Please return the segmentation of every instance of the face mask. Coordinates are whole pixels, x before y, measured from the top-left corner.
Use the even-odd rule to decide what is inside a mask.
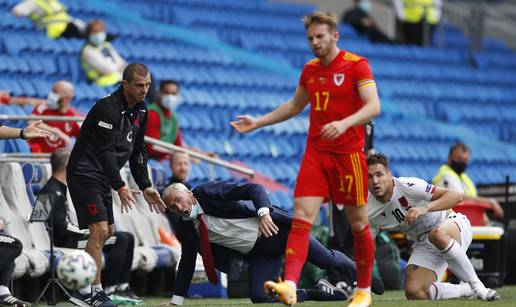
[[[47,107],[52,110],[55,110],[59,108],[59,104],[60,96],[56,93],[52,91],[48,93],[47,100]]]
[[[161,99],[161,105],[171,111],[176,109],[181,102],[180,97],[177,95],[163,95]]]
[[[106,41],[106,36],[107,36],[106,32],[100,32],[93,34],[89,35],[89,40],[93,45],[98,46],[102,44]]]
[[[189,216],[187,217],[183,217],[184,220],[193,220],[197,218],[199,206],[197,202],[195,202],[192,206],[192,208]]]
[[[360,8],[363,12],[368,13],[371,11],[371,3],[369,1],[365,0],[358,2],[358,8]]]
[[[467,164],[462,162],[452,161],[450,164],[450,166],[456,173],[460,175],[461,174],[466,170],[467,166]]]

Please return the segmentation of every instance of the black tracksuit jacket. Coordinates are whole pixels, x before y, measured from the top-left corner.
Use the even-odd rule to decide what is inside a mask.
[[[87,115],[84,121],[68,162],[67,171],[69,175],[73,176],[77,175],[91,178],[111,186],[115,191],[125,185],[119,173],[120,169],[129,161],[131,172],[138,186],[142,190],[151,186],[147,168],[147,153],[144,141],[145,132],[147,124],[147,107],[144,102],[140,102],[131,109],[127,105],[123,92],[122,85],[118,90],[97,101]]]

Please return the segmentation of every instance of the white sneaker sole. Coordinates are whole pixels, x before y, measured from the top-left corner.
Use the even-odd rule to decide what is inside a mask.
[[[69,301],[78,306],[83,307],[90,307],[92,306],[83,301],[79,299],[72,297],[69,300]]]

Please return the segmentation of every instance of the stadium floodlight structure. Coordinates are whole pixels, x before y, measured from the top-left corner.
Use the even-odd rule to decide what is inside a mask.
[[[50,248],[49,252],[50,262],[50,277],[42,291],[33,306],[36,306],[50,287],[50,298],[47,297],[47,304],[54,307],[56,304],[56,284],[64,293],[68,299],[71,297],[69,293],[63,285],[59,281],[56,276],[55,267],[55,263],[54,244],[53,240],[54,236],[53,221],[53,217],[52,213],[54,201],[53,202],[55,196],[47,193],[40,193],[37,198],[32,212],[28,222],[44,222],[50,238]]]

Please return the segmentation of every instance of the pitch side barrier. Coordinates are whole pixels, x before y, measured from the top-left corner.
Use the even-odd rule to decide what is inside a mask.
[[[238,172],[253,178],[255,174],[254,170],[217,158],[211,157],[205,154],[186,148],[168,143],[151,137],[145,136],[145,142],[162,148],[172,153],[178,151],[188,153],[191,157],[199,159],[211,164],[221,166],[230,170]],[[49,121],[72,122],[80,122],[84,121],[84,117],[78,116],[66,116],[24,115],[10,115],[0,114],[0,121],[32,121],[36,120]],[[0,162],[48,162],[49,155],[41,154],[12,153],[8,154],[0,154]]]

